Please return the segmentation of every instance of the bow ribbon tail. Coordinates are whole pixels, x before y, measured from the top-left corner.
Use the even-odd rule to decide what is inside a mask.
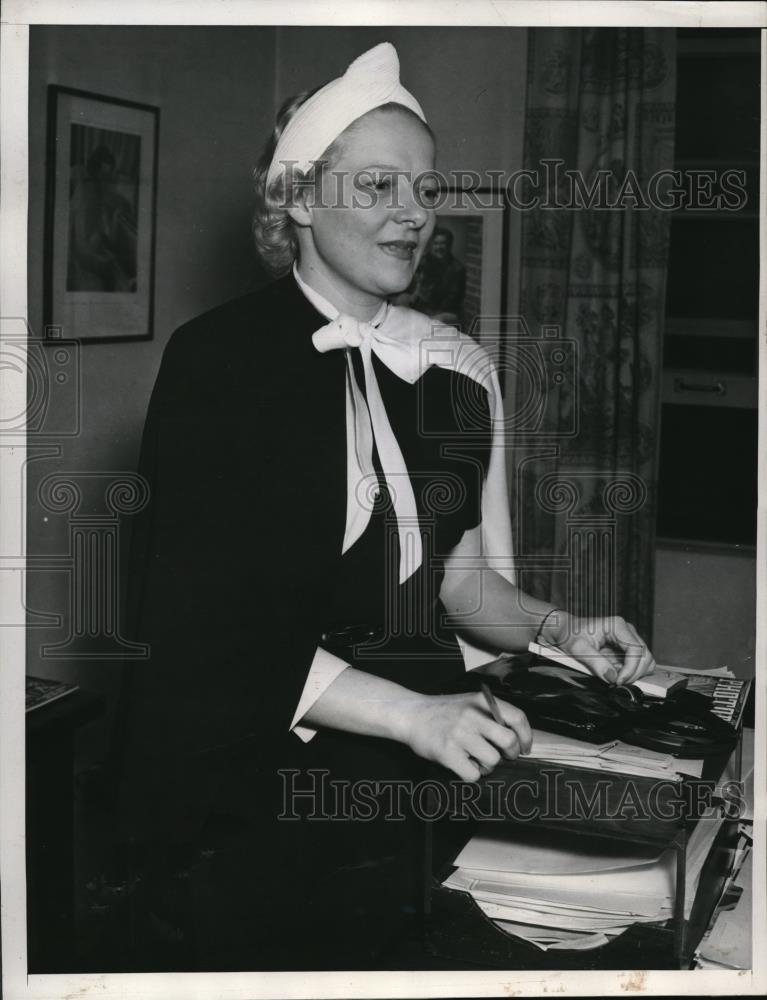
[[[423,556],[422,541],[415,498],[405,462],[388,418],[373,367],[370,342],[368,338],[360,347],[364,370],[368,408],[374,436],[384,477],[392,500],[397,521],[400,555],[399,582],[404,583],[422,564]]]
[[[376,491],[378,482],[372,458],[373,452],[373,433],[368,409],[354,374],[351,352],[346,350],[346,436],[347,458],[347,502],[346,525],[342,552],[346,552],[363,533],[371,517],[373,497],[369,494],[371,489]]]

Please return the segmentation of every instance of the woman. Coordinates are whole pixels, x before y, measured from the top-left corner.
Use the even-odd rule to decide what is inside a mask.
[[[386,43],[362,55],[338,80],[284,108],[256,176],[259,200],[254,233],[265,263],[281,278],[261,292],[222,306],[177,330],[167,347],[149,409],[140,462],[153,494],[135,534],[131,596],[134,635],[151,644],[151,658],[130,674],[124,705],[122,815],[140,872],[145,952],[137,962],[223,969],[376,966],[414,903],[412,824],[373,817],[349,819],[341,790],[356,782],[409,779],[428,761],[469,782],[531,748],[531,730],[522,712],[501,703],[503,726],[493,720],[481,695],[454,692],[465,667],[455,632],[494,650],[524,650],[533,637],[562,646],[606,680],[628,682],[653,669],[652,657],[631,626],[617,618],[585,623],[520,592],[513,584],[497,378],[481,348],[451,330],[434,339],[427,317],[386,303],[409,286],[434,227],[434,141],[418,103],[399,83],[397,53]],[[323,771],[341,797],[328,804],[318,782]],[[172,939],[189,947],[186,959],[171,950]]]

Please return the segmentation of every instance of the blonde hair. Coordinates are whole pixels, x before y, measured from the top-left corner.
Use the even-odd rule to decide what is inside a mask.
[[[366,115],[351,124],[325,150],[317,164],[304,175],[295,172],[280,175],[267,187],[267,177],[280,136],[295,113],[307,99],[313,95],[316,90],[288,98],[278,111],[274,129],[264,148],[253,172],[256,200],[252,230],[257,251],[267,271],[275,278],[287,273],[298,256],[298,243],[293,222],[287,211],[296,192],[306,185],[318,183],[323,168],[329,166],[339,154],[343,139]],[[406,106],[391,102],[371,110],[376,111],[400,111],[415,118],[434,140],[432,129]]]

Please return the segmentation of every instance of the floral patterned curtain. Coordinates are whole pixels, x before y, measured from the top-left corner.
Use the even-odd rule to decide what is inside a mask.
[[[522,337],[510,337],[506,363],[518,391],[510,393],[517,421],[513,467],[520,578],[522,588],[582,615],[622,614],[651,639],[656,479],[666,272],[671,213],[660,208],[652,176],[674,166],[675,33],[673,29],[547,28],[529,30],[525,162],[530,182],[523,211],[521,277]],[[530,349],[534,346],[542,401],[536,410],[529,406],[531,379]]]

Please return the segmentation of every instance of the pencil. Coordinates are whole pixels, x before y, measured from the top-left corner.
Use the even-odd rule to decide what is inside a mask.
[[[495,722],[505,728],[506,725],[501,715],[495,698],[493,694],[485,682],[481,682],[481,689],[491,713],[492,716]]]

